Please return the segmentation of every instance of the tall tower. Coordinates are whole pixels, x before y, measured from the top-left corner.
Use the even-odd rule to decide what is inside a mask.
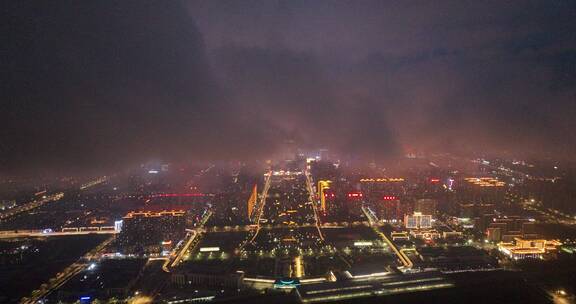
[[[251,216],[255,205],[257,200],[257,184],[255,184],[251,195],[248,200],[247,205],[247,211],[248,219],[251,220]]]
[[[321,204],[321,210],[324,212],[326,212],[326,200],[324,190],[329,189],[332,182],[328,180],[320,180],[318,183],[318,194],[320,198]]]

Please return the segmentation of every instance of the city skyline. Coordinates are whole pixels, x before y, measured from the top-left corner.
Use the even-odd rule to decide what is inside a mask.
[[[14,0],[0,4],[0,216],[0,303],[58,304],[311,303],[483,303],[572,304],[576,298],[576,2],[567,0],[471,1],[299,0],[146,0],[52,1]]]

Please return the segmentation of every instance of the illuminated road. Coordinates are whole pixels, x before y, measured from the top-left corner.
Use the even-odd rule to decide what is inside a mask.
[[[323,235],[320,228],[322,225],[319,218],[318,214],[316,201],[313,186],[314,184],[310,175],[306,170],[305,172],[307,187],[309,194],[309,198],[311,203],[312,203],[314,214],[315,222],[316,228],[317,226],[318,233],[321,239],[324,240],[324,236]]]
[[[305,261],[302,252],[309,250],[319,250],[324,244],[324,237],[321,231],[321,226],[309,177],[303,171],[278,170],[266,174],[266,180],[255,218],[255,222],[251,227],[252,235],[238,248],[248,254],[257,254],[262,256],[263,252],[269,252],[271,257],[277,258],[277,264],[274,268],[274,276],[303,278],[307,275]],[[213,232],[246,230],[247,226],[230,226],[213,228]]]
[[[70,236],[79,235],[100,234],[117,234],[118,232],[114,230],[92,231],[81,231],[59,232],[51,232],[45,233],[41,231],[33,230],[18,230],[18,232],[12,231],[0,231],[0,239],[22,238],[35,237],[49,237]]]
[[[85,190],[103,183],[107,181],[108,179],[108,177],[107,176],[104,176],[97,178],[81,185],[80,190]]]
[[[256,238],[259,232],[261,227],[260,222],[264,209],[264,208],[268,194],[268,192],[270,188],[272,175],[272,171],[270,171],[266,174],[266,178],[264,187],[258,204],[256,213],[257,215],[255,219],[256,225],[256,230],[250,242],[253,242]]]
[[[200,236],[204,231],[203,226],[213,214],[210,210],[204,214],[204,215],[200,222],[199,227],[193,230],[188,230],[187,238],[184,244],[181,248],[176,247],[171,253],[169,257],[165,258],[165,262],[162,266],[162,270],[165,272],[170,272],[169,267],[176,267],[180,262],[187,252],[194,248],[199,242]],[[174,260],[171,259],[174,258]]]
[[[185,243],[185,244],[175,258],[171,265],[171,267],[176,267],[189,249],[191,245],[194,241],[200,234],[193,230],[191,230],[188,239]]]
[[[399,259],[406,268],[412,268],[413,264],[411,260],[400,250],[398,250],[393,242],[383,233],[379,230],[377,224],[378,220],[372,211],[367,208],[363,206],[362,210],[368,219],[370,224],[374,230],[387,244],[395,253]]]
[[[204,233],[206,232],[215,233],[222,232],[220,233],[231,232],[239,232],[252,231],[256,229],[256,225],[237,225],[235,226],[214,226],[202,228],[197,228],[196,231]],[[364,226],[365,222],[356,221],[358,222],[323,223],[320,227],[322,229],[340,229],[349,227]],[[283,228],[286,226],[283,224],[278,224],[276,225],[270,225],[260,226],[259,230],[271,230],[279,228]],[[308,223],[303,223],[297,227],[316,227],[316,224]]]
[[[12,208],[5,212],[0,214],[0,222],[7,219],[20,213],[28,211],[34,209],[43,205],[47,203],[60,200],[64,197],[64,193],[60,192],[52,195],[44,196],[38,200],[34,200],[28,203]]]
[[[248,253],[262,255],[262,252],[270,252],[271,257],[277,258],[274,268],[274,276],[281,277],[294,277],[299,278],[307,276],[305,260],[301,253],[307,250],[319,250],[324,244],[324,237],[321,231],[321,226],[315,202],[314,194],[309,177],[303,171],[277,170],[266,174],[266,180],[262,195],[255,218],[253,233],[240,248]],[[242,226],[223,228],[227,230],[242,230]]]
[[[313,197],[308,189],[306,179],[302,172],[298,171],[274,171],[272,175],[269,190],[267,191],[265,204],[263,204],[264,209],[259,220],[260,224],[265,222],[269,225],[274,225],[283,224],[284,227],[298,227],[307,224],[314,226],[318,222],[314,215],[313,201],[309,200]]]
[[[85,255],[52,278],[39,289],[33,291],[30,297],[21,299],[21,303],[26,304],[30,304],[37,303],[44,298],[63,285],[73,277],[88,268],[91,263],[90,261],[98,258],[99,254],[115,239],[113,235],[111,237],[105,240]]]

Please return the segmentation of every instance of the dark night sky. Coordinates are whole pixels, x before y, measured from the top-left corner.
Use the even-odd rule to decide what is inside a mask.
[[[247,159],[267,156],[281,148],[286,139],[295,140],[299,146],[313,148],[324,147],[343,152],[382,158],[403,153],[406,149],[527,155],[555,154],[566,158],[576,152],[576,1],[271,1],[4,1],[1,5],[0,84],[0,171],[59,168],[65,170],[102,169],[152,158],[177,159]]]

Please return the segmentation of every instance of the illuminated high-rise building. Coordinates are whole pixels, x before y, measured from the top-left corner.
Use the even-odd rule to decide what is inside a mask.
[[[117,220],[116,222],[115,220],[114,227],[116,232],[121,232],[122,230],[123,220]]]
[[[332,182],[328,180],[320,180],[318,183],[318,194],[320,198],[321,204],[321,210],[324,212],[326,212],[327,208],[326,207],[326,199],[325,190],[330,188],[330,185]]]
[[[257,185],[255,184],[252,191],[251,195],[248,200],[247,205],[247,215],[249,220],[251,219],[252,213],[257,200]]]
[[[411,215],[405,215],[404,220],[405,227],[408,229],[428,229],[432,227],[432,219],[431,215],[423,215],[423,214],[419,212],[415,212]]]

